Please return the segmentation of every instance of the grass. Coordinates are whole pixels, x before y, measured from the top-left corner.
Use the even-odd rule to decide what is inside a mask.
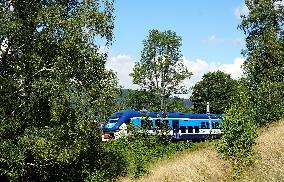
[[[284,181],[284,120],[271,124],[268,128],[261,129],[260,134],[256,141],[257,143],[255,149],[258,153],[258,158],[256,162],[243,174],[241,181],[273,181],[277,182]]]
[[[214,147],[215,140],[214,142],[206,142],[195,145],[195,147],[178,153],[165,159],[158,161],[151,165],[149,173],[138,179],[128,178],[122,178],[118,180],[121,182],[128,182],[132,181],[143,182],[161,182],[159,181],[170,182],[176,181],[183,182],[216,181],[233,181],[230,175],[232,171],[232,165],[231,163],[220,158]],[[257,159],[255,163],[245,169],[238,181],[267,182],[273,181],[278,182],[284,182],[284,120],[272,124],[268,127],[259,130],[259,136],[256,141],[256,144],[254,148],[257,154]]]
[[[158,161],[152,165],[149,173],[141,178],[134,180],[141,182],[146,182],[150,181],[154,182],[167,181],[224,181],[226,178],[226,174],[229,174],[230,169],[230,165],[228,161],[224,161],[219,158],[217,153],[214,149],[214,142],[205,142],[203,143],[197,144],[195,148],[180,152],[173,156],[172,156],[165,160]],[[124,178],[119,181],[124,182],[134,181],[132,178]]]
[[[173,143],[166,140],[162,140],[155,136],[150,136],[143,133],[135,133],[136,136],[132,135],[126,138],[123,138],[119,140],[115,140],[107,142],[104,146],[104,149],[108,154],[118,154],[120,155],[119,159],[121,160],[116,163],[121,163],[119,168],[111,166],[105,167],[109,173],[106,174],[115,174],[120,173],[120,176],[127,176],[130,178],[137,178],[149,172],[149,167],[158,160],[169,157],[169,156],[173,155],[177,152],[193,148],[194,151],[194,145],[190,142],[179,142]],[[112,159],[107,159],[111,162]],[[116,161],[118,159],[113,159]]]

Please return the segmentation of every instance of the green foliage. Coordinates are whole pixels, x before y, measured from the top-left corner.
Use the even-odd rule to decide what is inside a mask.
[[[107,55],[101,52],[95,40],[102,39],[106,46],[110,45],[113,37],[113,1],[90,0],[86,1],[38,1],[34,0],[24,1],[0,1],[0,43],[5,45],[5,49],[0,51],[0,167],[1,178],[13,181],[82,181],[86,179],[99,177],[100,167],[102,162],[98,160],[102,154],[99,135],[99,127],[94,121],[94,112],[107,115],[111,112],[116,102],[115,98],[119,90],[116,78],[113,73],[106,70],[104,66]]]
[[[183,112],[188,113],[193,112],[193,109],[185,103],[186,101],[187,100],[182,98],[176,97],[173,97],[169,98],[169,99],[166,104],[167,106],[168,111],[179,112]]]
[[[132,73],[130,74],[133,78],[133,83],[139,85],[143,89],[145,89],[151,93],[154,93],[160,97],[161,103],[160,110],[164,110],[165,100],[174,93],[183,93],[187,90],[182,85],[182,81],[188,78],[190,78],[191,74],[184,65],[180,51],[181,43],[181,37],[177,36],[175,32],[169,30],[162,32],[156,29],[149,31],[149,36],[143,41],[144,47],[142,51],[141,58],[140,62],[136,63]]]
[[[284,48],[283,44],[284,36],[283,23],[284,8],[281,0],[246,0],[246,5],[249,10],[249,14],[242,17],[242,21],[239,27],[247,35],[246,40],[246,50],[243,51],[244,56],[246,56],[246,60],[244,63],[244,69],[251,88],[255,89],[260,83],[268,81],[273,82],[283,82],[284,78]]]
[[[281,83],[266,82],[258,85],[257,89],[254,93],[255,93],[254,98],[255,96],[256,103],[255,105],[257,116],[255,120],[258,126],[264,126],[272,122],[274,122],[284,118],[284,84],[283,82]]]
[[[248,15],[242,17],[242,21],[239,27],[247,35],[246,40],[246,50],[243,51],[244,56],[246,56],[246,60],[244,64],[244,68],[251,93],[254,97],[255,107],[260,117],[255,117],[259,127],[266,124],[283,118],[283,93],[284,67],[284,48],[283,44],[284,36],[283,22],[284,12],[284,7],[282,1],[278,0],[247,0],[246,4],[250,11]]]
[[[250,162],[253,157],[253,153],[252,148],[255,143],[255,140],[257,136],[256,130],[257,126],[255,122],[256,115],[256,111],[255,106],[253,102],[252,97],[245,82],[241,80],[236,83],[234,93],[237,93],[232,96],[232,103],[229,109],[226,110],[226,115],[223,120],[221,128],[223,135],[217,145],[217,148],[224,158],[231,159],[234,161],[234,170],[238,175],[244,164]]]
[[[231,96],[233,95],[232,90],[233,92],[234,82],[235,82],[230,76],[230,75],[220,71],[215,71],[217,72],[210,72],[206,74],[203,75],[202,80],[194,85],[192,94],[190,98],[194,104],[194,112],[197,113],[206,113],[206,103],[209,102],[210,104],[210,112],[220,114],[225,113],[225,109],[229,107],[230,101]]]
[[[256,133],[256,128],[260,126],[264,126],[271,122],[276,121],[284,117],[283,113],[283,101],[284,55],[283,42],[284,38],[283,23],[284,8],[281,0],[245,0],[250,13],[246,16],[242,16],[242,21],[239,27],[247,35],[246,40],[246,50],[243,51],[243,55],[247,57],[244,63],[244,70],[247,84],[243,84],[246,82],[240,82],[235,93],[239,93],[233,97],[231,106],[226,112],[226,116],[222,126],[222,130],[224,134],[218,145],[218,150],[227,158],[234,159],[234,171],[237,178],[244,168],[245,165],[251,161],[253,154],[252,147],[255,141]]]
[[[245,84],[240,82],[239,83],[236,88],[237,94],[233,98],[233,103],[230,108],[226,111],[226,115],[223,120],[221,128],[223,135],[218,146],[219,151],[226,157],[237,158],[245,158],[249,156],[251,152],[251,148],[254,143],[256,135],[256,126],[254,120],[256,116],[254,106],[252,102],[251,97]]]
[[[127,168],[113,168],[113,170],[121,170],[121,173],[126,175],[132,176],[136,178],[148,172],[149,167],[151,163],[158,159],[163,157],[168,156],[178,151],[181,151],[192,147],[192,144],[187,142],[182,142],[172,143],[167,140],[162,139],[154,135],[149,135],[145,132],[137,131],[133,128],[129,130],[131,130],[132,135],[128,137],[117,140],[111,141],[104,145],[106,151],[110,151],[115,152],[120,154],[124,157],[127,162]]]
[[[154,93],[144,90],[132,90],[128,89],[126,93],[125,89],[122,97],[121,95],[120,109],[126,109],[141,110],[146,109],[150,111],[159,111],[160,109],[160,104],[159,97]],[[165,104],[168,111],[185,112],[192,112],[192,108],[185,103],[186,100],[181,98],[175,97],[171,97],[166,100]]]
[[[157,111],[158,110],[160,105],[159,98],[156,94],[145,90],[130,90],[129,88],[127,95],[123,98],[122,99],[121,107],[124,109],[142,110],[144,109]]]

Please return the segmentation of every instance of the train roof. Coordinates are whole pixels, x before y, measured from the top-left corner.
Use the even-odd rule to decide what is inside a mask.
[[[224,114],[196,114],[192,113],[174,112],[166,112],[166,117],[171,118],[181,118],[198,119],[208,119],[210,115],[210,118],[215,119],[220,118],[224,116]],[[134,110],[123,110],[116,113],[120,113],[123,115],[130,117],[140,117],[143,115],[153,117],[153,118],[162,117],[162,112],[150,112],[146,110],[140,110],[142,111]]]

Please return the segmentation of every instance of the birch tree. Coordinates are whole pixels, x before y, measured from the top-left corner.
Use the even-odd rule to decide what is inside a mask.
[[[141,88],[146,90],[157,95],[160,99],[160,108],[162,111],[166,109],[165,106],[165,100],[170,96],[175,93],[186,93],[186,89],[182,83],[185,79],[189,79],[192,74],[188,70],[184,64],[181,53],[180,48],[182,44],[182,38],[173,31],[169,30],[162,32],[158,30],[154,29],[149,31],[149,35],[143,42],[144,47],[141,54],[141,60],[135,64],[135,66],[131,75],[133,78],[133,83],[138,84]]]

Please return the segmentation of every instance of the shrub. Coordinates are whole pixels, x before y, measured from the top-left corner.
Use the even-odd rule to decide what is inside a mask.
[[[149,167],[150,163],[158,159],[175,153],[175,152],[184,150],[192,147],[191,143],[187,142],[179,142],[173,143],[168,140],[163,139],[158,136],[154,135],[149,135],[144,132],[132,131],[132,135],[128,137],[119,139],[120,140],[115,140],[107,142],[104,146],[106,151],[110,152],[114,152],[118,154],[122,157],[124,157],[127,162],[128,166],[119,172],[123,175],[129,175],[136,178],[148,172]],[[112,169],[115,170],[117,169]]]
[[[223,135],[217,145],[217,150],[221,153],[224,158],[233,160],[235,172],[239,173],[243,165],[244,164],[251,161],[253,154],[252,147],[255,143],[255,139],[257,135],[256,130],[257,126],[255,122],[255,117],[256,115],[254,105],[252,101],[252,97],[246,86],[245,82],[239,81],[235,88],[234,95],[230,108],[226,111],[226,115],[223,120],[221,128]]]

